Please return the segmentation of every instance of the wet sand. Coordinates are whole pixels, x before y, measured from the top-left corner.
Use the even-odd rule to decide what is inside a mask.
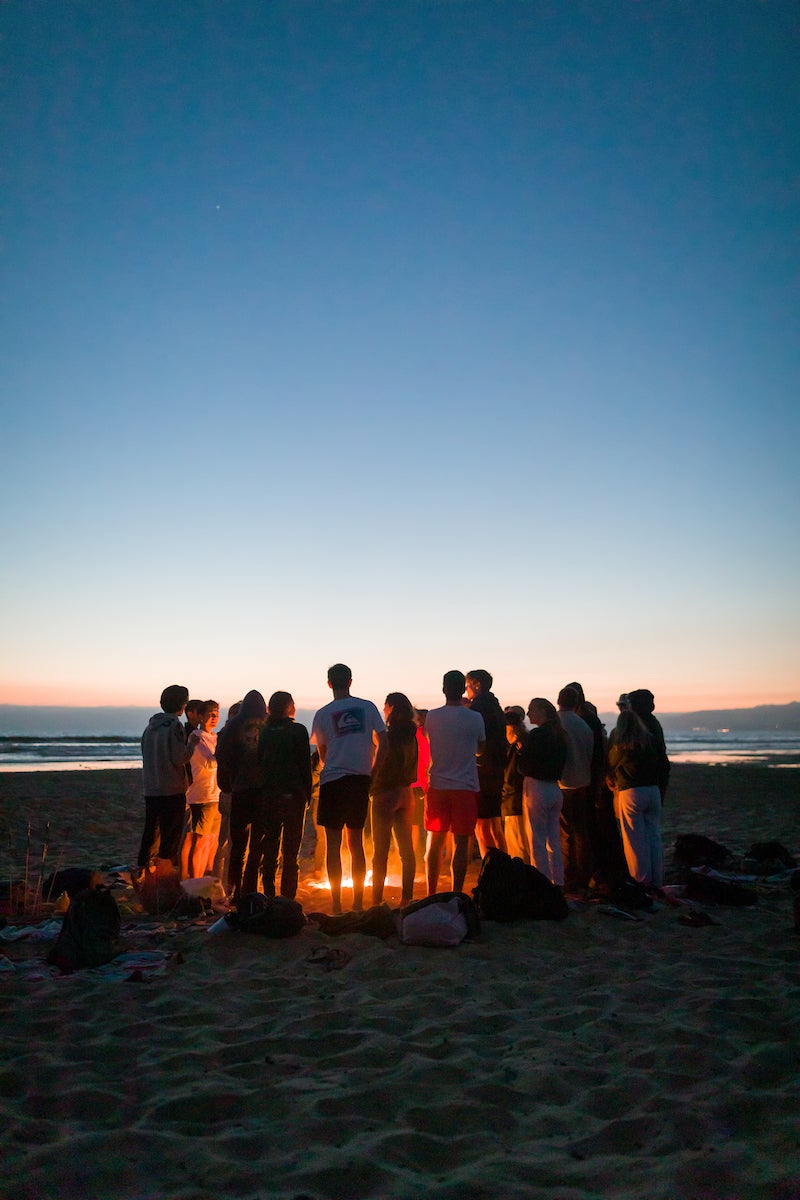
[[[174,922],[129,944],[170,954],[163,968],[124,981],[87,972],[60,978],[21,969],[0,972],[3,1031],[0,1120],[5,1194],[23,1200],[63,1197],[210,1200],[215,1198],[495,1200],[510,1197],[586,1200],[596,1197],[657,1200],[794,1200],[800,1197],[800,1134],[797,1117],[800,1016],[797,966],[800,940],[793,932],[791,894],[785,882],[760,885],[757,908],[712,910],[718,925],[689,929],[668,906],[636,923],[609,919],[592,906],[559,923],[484,924],[480,938],[452,950],[410,948],[353,933],[333,940],[313,928],[283,943],[237,934],[209,935],[203,925]],[[134,859],[143,822],[139,771],[0,774],[0,879],[23,861],[28,820],[37,872],[48,819],[47,866],[114,866]],[[664,814],[666,859],[677,833],[704,833],[740,854],[756,841],[776,840],[800,854],[800,773],[766,768],[677,766]],[[47,947],[24,941],[3,947],[13,965],[41,961]],[[325,895],[306,871],[300,895],[306,910],[325,908]],[[345,952],[340,970],[310,960],[314,949],[335,946]]]

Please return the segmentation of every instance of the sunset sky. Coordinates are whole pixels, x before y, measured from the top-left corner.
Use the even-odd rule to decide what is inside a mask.
[[[489,668],[502,703],[524,703],[577,677],[602,710],[629,688],[650,686],[662,711],[800,700],[798,601],[800,378],[800,10],[795,2],[396,2],[200,0],[189,3],[8,1],[2,5],[3,143],[0,486],[3,506],[0,703],[156,704],[167,682],[228,703],[250,688],[290,690],[305,708],[326,701],[325,668],[342,659],[354,668],[354,691],[375,699],[401,689],[420,705],[437,701],[445,669]]]

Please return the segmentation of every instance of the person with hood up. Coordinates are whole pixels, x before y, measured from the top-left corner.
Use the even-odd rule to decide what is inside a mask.
[[[251,843],[248,851],[252,827],[263,804],[263,781],[258,756],[259,738],[267,717],[267,706],[262,693],[252,689],[245,695],[238,713],[219,732],[216,755],[220,790],[231,793],[230,830],[230,847],[228,871],[228,890],[235,904],[243,896],[257,891],[260,866],[259,847]]]
[[[661,799],[663,804],[669,781],[671,766],[667,753],[663,729],[659,721],[654,715],[654,694],[648,689],[636,689],[628,694],[628,700],[630,708],[640,719],[654,740],[658,752],[659,762],[657,781]]]

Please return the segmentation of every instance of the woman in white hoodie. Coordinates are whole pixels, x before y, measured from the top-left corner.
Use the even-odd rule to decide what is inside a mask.
[[[217,735],[214,731],[219,718],[219,704],[212,699],[202,704],[199,734],[190,761],[192,780],[186,798],[191,808],[192,828],[189,861],[189,878],[199,878],[210,872],[213,864],[217,846],[220,824],[219,800],[220,790],[217,781],[217,762],[216,755]]]

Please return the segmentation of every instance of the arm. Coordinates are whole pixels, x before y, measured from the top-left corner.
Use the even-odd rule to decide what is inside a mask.
[[[372,773],[373,779],[377,774],[380,767],[385,762],[388,755],[388,736],[386,732],[378,734],[373,733],[373,738],[376,748],[373,762]]]
[[[313,784],[311,762],[311,748],[307,731],[303,725],[295,725],[295,731],[298,764],[307,804],[311,802]]]
[[[188,742],[185,739],[182,727],[177,723],[172,729],[170,735],[170,758],[174,766],[185,765],[191,757],[198,740],[192,734]]]

